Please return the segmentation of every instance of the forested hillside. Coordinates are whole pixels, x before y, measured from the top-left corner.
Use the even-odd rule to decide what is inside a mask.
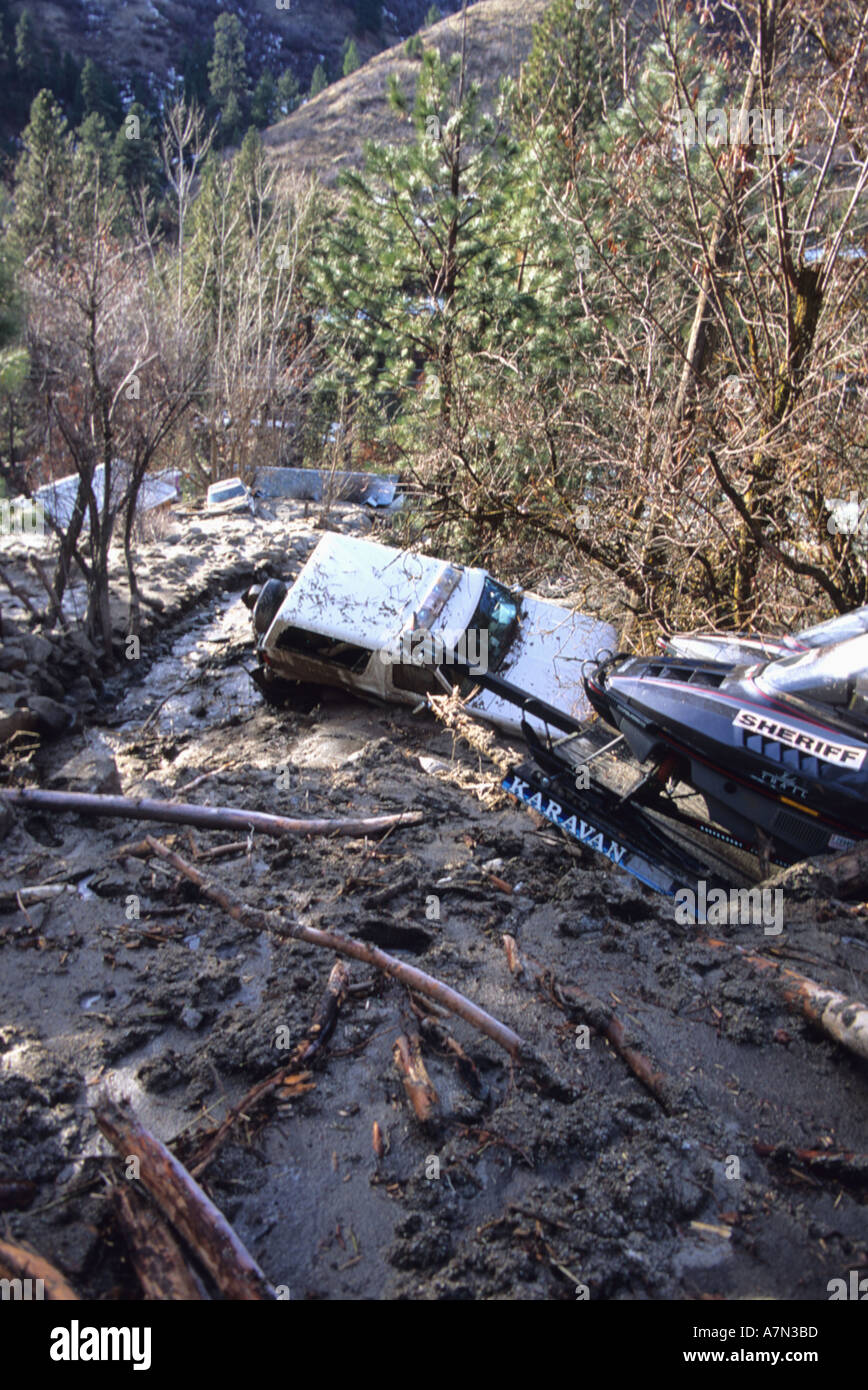
[[[166,101],[158,113],[94,85],[77,125],[48,90],[35,96],[6,199],[3,264],[3,473],[12,491],[76,470],[87,484],[98,464],[127,459],[130,483],[115,509],[129,537],[140,482],[149,469],[178,467],[194,490],[267,459],[389,468],[416,484],[422,503],[407,525],[438,547],[496,562],[513,573],[545,563],[614,587],[629,612],[653,626],[692,621],[746,625],[812,609],[841,610],[866,600],[860,499],[866,463],[866,18],[854,0],[805,7],[769,1],[695,11],[553,1],[537,23],[527,61],[495,88],[476,79],[492,55],[490,28],[459,16],[410,38],[377,97],[356,72],[346,79],[344,119],[380,133],[333,186],[271,130],[265,140],[248,124],[257,99],[239,21],[225,14],[216,25],[206,101]],[[54,587],[84,545],[96,631],[113,507],[93,525],[66,538]],[[313,130],[323,97],[304,109]]]

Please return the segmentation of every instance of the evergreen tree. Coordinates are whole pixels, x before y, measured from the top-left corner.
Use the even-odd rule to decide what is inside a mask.
[[[65,231],[63,209],[73,172],[73,141],[65,116],[50,92],[43,90],[36,97],[31,106],[29,122],[22,135],[23,148],[15,169],[15,206],[12,228],[15,239],[25,255],[38,249],[55,255],[62,243]]]
[[[41,61],[34,23],[29,10],[25,9],[21,14],[15,27],[15,60],[17,72],[26,90],[34,90],[39,84],[41,76]]]
[[[153,122],[144,105],[138,100],[131,104],[115,137],[112,152],[112,169],[115,180],[125,188],[132,206],[138,208],[140,191],[143,187],[148,194],[155,195],[162,185],[162,169]]]
[[[247,72],[245,52],[246,33],[237,15],[223,13],[215,21],[213,53],[208,68],[209,89],[212,99],[221,112],[225,112],[229,99],[234,96],[239,111],[244,106],[247,96]]]
[[[276,85],[272,73],[266,69],[261,76],[254,90],[251,105],[251,120],[256,128],[264,128],[271,124],[274,118],[276,99]]]
[[[77,139],[74,151],[74,169],[77,186],[84,188],[98,190],[101,196],[105,198],[111,185],[112,175],[113,137],[100,112],[92,111],[83,121],[76,132]],[[83,216],[87,217],[87,211],[83,210]]]
[[[595,130],[604,112],[605,84],[613,65],[605,7],[579,8],[573,0],[552,0],[534,28],[531,51],[521,73],[517,111],[520,126],[526,134],[537,132],[537,144],[545,146],[549,174],[562,184],[574,178],[583,132]]]
[[[300,90],[297,78],[291,69],[287,67],[277,80],[276,95],[277,109],[281,114],[285,115],[296,109],[300,101]]]
[[[115,84],[107,72],[88,57],[82,68],[80,82],[80,97],[82,113],[85,118],[93,114],[98,114],[112,131],[117,128],[122,117],[123,109]]]
[[[62,56],[60,72],[56,86],[54,90],[56,96],[63,105],[69,119],[74,123],[78,123],[83,115],[80,107],[79,100],[81,70],[74,57],[66,50]]]
[[[494,321],[509,324],[522,300],[515,293],[511,249],[504,245],[502,167],[506,140],[492,119],[480,113],[478,85],[462,82],[460,56],[444,61],[433,48],[424,54],[412,116],[416,131],[416,143],[398,146],[367,144],[363,173],[346,172],[340,180],[348,198],[343,216],[328,225],[313,271],[314,286],[324,312],[323,332],[333,354],[333,383],[350,383],[360,409],[370,407],[372,419],[412,413],[420,425],[426,414],[447,424],[453,416],[457,374],[466,382]],[[421,405],[413,388],[424,372],[427,393]],[[392,102],[409,111],[409,100],[393,88]]]
[[[24,330],[25,316],[20,280],[21,270],[20,260],[7,237],[0,241],[0,394],[7,397],[20,389],[26,376],[28,361],[26,350],[19,345]]]
[[[360,57],[356,43],[352,37],[345,41],[342,71],[345,78],[358,69],[361,65]]]
[[[432,4],[427,11],[424,22],[425,27],[429,27],[439,22],[443,17],[440,9],[438,5]]]
[[[188,108],[195,103],[202,108],[207,106],[210,94],[208,73],[210,52],[209,45],[203,42],[197,42],[191,46],[187,46],[183,51],[181,62],[181,76],[184,100]]]
[[[312,75],[309,94],[311,98],[315,97],[327,87],[328,81],[325,69],[322,63],[318,63],[314,70]]]
[[[238,143],[244,123],[244,116],[239,99],[235,92],[231,92],[228,97],[221,113],[220,126],[221,143],[226,144]]]

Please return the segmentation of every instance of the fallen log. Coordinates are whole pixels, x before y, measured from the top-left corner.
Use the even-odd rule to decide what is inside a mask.
[[[265,931],[277,936],[306,942],[358,960],[375,968],[439,1003],[496,1042],[517,1062],[522,1063],[549,1093],[571,1099],[574,1093],[524,1039],[464,996],[415,966],[400,961],[378,948],[334,932],[285,922],[275,912],[265,912],[250,907],[221,886],[208,879],[193,866],[152,836],[146,840],[153,853],[169,863],[237,921],[258,932]]]
[[[274,837],[314,834],[362,835],[378,833],[396,826],[420,824],[424,818],[422,812],[403,812],[363,818],[324,818],[294,819],[241,808],[207,806],[188,803],[98,794],[7,788],[0,795],[9,805],[58,813],[69,812],[87,815],[192,825],[206,829],[252,829]]]
[[[180,1247],[165,1220],[133,1188],[133,1184],[128,1182],[113,1189],[112,1198],[119,1224],[125,1237],[131,1260],[146,1301],[204,1301],[204,1294],[186,1262]]]
[[[829,1036],[862,1058],[868,1059],[868,1008],[865,1004],[830,987],[823,986],[777,961],[743,947],[717,939],[706,938],[700,943],[717,950],[735,952],[759,973],[776,975],[783,997],[792,1012],[800,1014],[818,1026]]]
[[[22,1288],[22,1296],[35,1300],[60,1301],[79,1301],[76,1293],[56,1268],[40,1256],[19,1246],[0,1240],[0,1276],[6,1279],[23,1282],[31,1281],[26,1295]]]
[[[100,1130],[124,1161],[135,1158],[139,1161],[140,1179],[164,1215],[195,1254],[226,1298],[247,1301],[273,1300],[277,1296],[263,1273],[220,1211],[171,1151],[141,1124],[128,1104],[119,1104],[106,1095],[94,1106],[94,1117]]]

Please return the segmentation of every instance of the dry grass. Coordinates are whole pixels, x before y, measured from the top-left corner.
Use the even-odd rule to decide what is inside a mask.
[[[368,139],[398,143],[413,138],[412,122],[391,110],[387,98],[387,80],[394,72],[405,91],[412,95],[420,64],[407,56],[403,43],[376,55],[359,70],[335,83],[263,134],[279,170],[316,173],[325,183],[333,182],[342,167],[361,165],[362,145]],[[467,11],[468,39],[468,67],[470,78],[481,82],[483,107],[492,109],[501,76],[515,75],[530,50],[533,27],[546,7],[546,0],[480,0]],[[459,12],[420,32],[427,47],[436,44],[444,56],[459,49],[461,38],[461,16]]]

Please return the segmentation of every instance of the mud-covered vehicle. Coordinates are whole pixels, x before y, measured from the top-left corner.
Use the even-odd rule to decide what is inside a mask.
[[[615,631],[609,624],[525,592],[507,588],[481,568],[460,565],[366,540],[329,532],[322,539],[291,586],[273,579],[247,593],[246,600],[253,613],[258,669],[254,677],[267,698],[279,698],[291,682],[343,688],[367,697],[417,706],[429,695],[458,686],[468,698],[469,712],[510,732],[519,732],[522,718],[515,705],[482,688],[474,694],[475,675],[494,670],[533,696],[579,720],[591,713],[582,683],[582,665],[615,648]]]

